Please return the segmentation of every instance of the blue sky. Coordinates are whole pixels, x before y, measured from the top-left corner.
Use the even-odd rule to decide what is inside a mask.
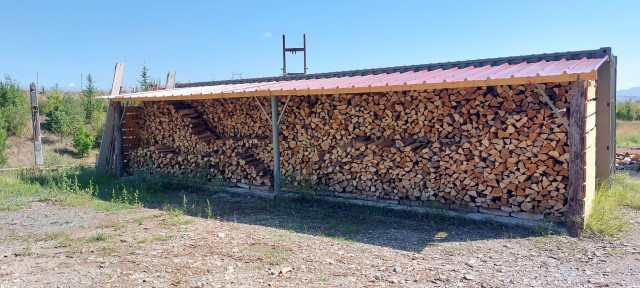
[[[281,71],[281,35],[286,33],[289,46],[302,45],[302,33],[307,33],[309,73],[425,63],[611,47],[618,57],[618,89],[624,89],[640,85],[640,1],[390,1],[119,1],[50,1],[8,0],[1,5],[0,20],[3,41],[0,47],[0,74],[10,75],[24,86],[35,80],[38,71],[40,84],[48,88],[57,83],[64,89],[79,90],[81,76],[91,72],[100,89],[110,89],[115,62],[125,63],[124,86],[134,86],[144,62],[149,68],[152,78],[164,80],[168,71],[176,71],[179,82],[231,79],[232,72],[241,73],[244,78],[279,75]],[[302,57],[288,59],[289,72],[301,70]]]

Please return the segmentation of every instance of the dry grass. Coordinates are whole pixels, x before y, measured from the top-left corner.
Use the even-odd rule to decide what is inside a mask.
[[[616,147],[625,147],[640,146],[640,121],[625,121],[618,120],[616,123]]]
[[[46,166],[53,166],[58,165],[71,166],[94,165],[99,149],[95,148],[85,157],[79,157],[73,147],[72,139],[70,137],[62,138],[42,129],[42,134],[43,152]],[[34,165],[34,147],[31,138],[31,128],[25,136],[19,137],[13,136],[9,138],[10,147],[7,151],[7,155],[9,160],[6,166],[11,168],[16,167],[29,167]]]

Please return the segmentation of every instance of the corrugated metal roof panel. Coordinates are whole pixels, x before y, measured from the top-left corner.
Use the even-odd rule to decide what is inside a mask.
[[[233,84],[182,88],[144,92],[102,97],[123,101],[133,100],[140,101],[156,101],[160,99],[174,100],[187,99],[224,98],[278,95],[301,95],[322,94],[394,91],[420,89],[438,89],[442,88],[531,83],[536,82],[552,82],[567,81],[578,79],[595,79],[596,70],[606,60],[608,56],[600,58],[586,58],[570,60],[564,59],[553,61],[544,60],[534,63],[523,62],[516,64],[503,63],[498,65],[468,66],[463,68],[455,67],[449,69],[423,70],[375,74],[312,79]]]

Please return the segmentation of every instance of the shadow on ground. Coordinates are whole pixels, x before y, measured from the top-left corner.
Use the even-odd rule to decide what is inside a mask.
[[[220,192],[220,187],[193,187],[192,182],[176,181],[157,183],[162,178],[156,177],[152,180],[133,177],[121,180],[110,178],[97,178],[93,168],[80,168],[74,173],[65,173],[64,177],[73,185],[86,188],[91,182],[101,188],[93,196],[105,201],[124,201],[138,203],[147,208],[173,212],[179,211],[189,216],[283,229],[316,236],[321,236],[385,247],[406,251],[419,252],[433,244],[452,242],[478,241],[492,239],[535,237],[548,232],[541,229],[533,229],[487,221],[475,221],[436,213],[428,214],[394,210],[386,208],[365,206],[314,199],[289,198],[272,200]],[[35,176],[31,179],[40,183],[48,180],[39,176]]]

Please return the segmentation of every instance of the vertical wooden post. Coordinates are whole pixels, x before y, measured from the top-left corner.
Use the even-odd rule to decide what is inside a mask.
[[[569,172],[568,197],[567,201],[568,209],[568,215],[567,223],[569,234],[574,237],[580,237],[584,226],[584,220],[585,176],[585,123],[586,81],[580,80],[572,83],[571,94],[571,100],[569,110],[570,118],[569,143]]]
[[[43,157],[41,136],[40,125],[39,112],[39,108],[37,94],[37,89],[36,84],[32,83],[30,85],[30,94],[32,109],[32,117],[33,137],[34,147],[35,161],[36,165],[43,165]]]
[[[114,133],[114,140],[113,171],[116,176],[121,177],[124,173],[124,158],[122,146],[122,138],[123,140],[122,130],[123,108],[120,102],[115,102],[114,105],[115,118]]]
[[[611,55],[609,61],[602,64],[597,71],[596,102],[596,111],[597,115],[596,122],[597,135],[596,138],[596,178],[599,183],[604,183],[611,179],[611,175],[615,172],[615,82],[615,57]]]
[[[100,151],[96,168],[97,173],[102,173],[113,172],[115,171],[108,171],[113,167],[114,145],[114,131],[116,127],[115,102],[110,100],[108,107],[107,114],[100,147]],[[114,76],[110,95],[118,95],[120,92],[122,82],[122,78],[124,66],[122,63],[117,63],[115,67]]]
[[[271,96],[272,118],[272,142],[274,161],[274,167],[273,171],[274,175],[274,193],[276,196],[280,193],[281,183],[281,173],[280,160],[279,141],[278,108],[278,101],[276,96]]]

